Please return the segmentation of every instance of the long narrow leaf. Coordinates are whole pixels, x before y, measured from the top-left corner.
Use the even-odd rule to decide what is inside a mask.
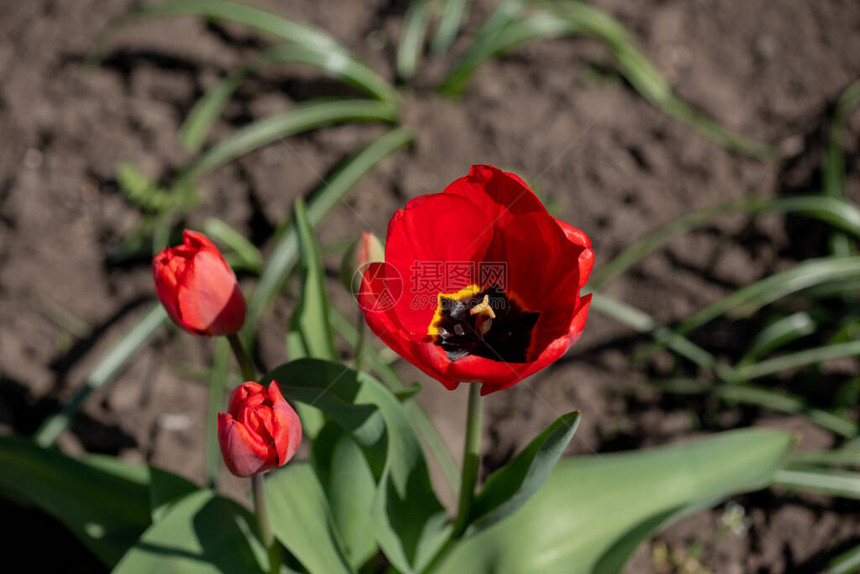
[[[428,6],[429,0],[411,0],[404,17],[403,30],[398,48],[396,65],[398,76],[401,80],[409,80],[415,75],[422,50],[430,16]]]
[[[837,105],[829,129],[827,146],[822,163],[822,182],[823,192],[825,196],[840,198],[844,197],[845,175],[845,156],[843,145],[847,120],[851,112],[860,102],[860,81],[856,81],[844,91]],[[835,255],[849,255],[852,251],[851,241],[842,233],[833,233],[830,238],[831,249]]]
[[[387,156],[410,143],[413,138],[412,134],[407,128],[398,128],[387,133],[364,148],[345,162],[338,170],[308,202],[308,219],[312,226],[318,225],[326,214],[340,201],[361,178]],[[291,225],[282,232],[262,273],[259,285],[249,300],[246,321],[241,334],[246,347],[250,346],[263,311],[274,298],[283,285],[298,256],[298,240],[294,227]]]
[[[740,213],[754,214],[774,212],[798,214],[818,219],[860,238],[860,210],[854,204],[835,198],[816,196],[799,196],[784,198],[746,198],[731,201],[688,213],[646,236],[622,252],[595,272],[588,284],[596,290],[601,288],[649,254],[662,247],[672,239],[725,215]]]
[[[684,379],[674,379],[667,381],[654,381],[650,383],[663,392],[683,394],[711,394],[729,402],[758,406],[789,414],[800,414],[805,416],[813,423],[838,435],[849,438],[857,437],[858,425],[854,422],[832,413],[808,406],[805,400],[787,393],[745,384],[719,384],[713,385],[700,381]]]
[[[196,151],[204,144],[212,127],[232,95],[249,75],[277,65],[294,64],[308,66],[334,78],[340,79],[368,93],[376,98],[393,104],[399,101],[399,96],[396,91],[389,83],[370,68],[345,51],[335,51],[314,45],[288,45],[273,48],[263,53],[247,66],[232,72],[206,93],[196,104],[180,129],[180,139],[188,151]]]
[[[800,338],[810,335],[816,331],[817,324],[807,312],[797,312],[782,318],[771,324],[758,333],[756,337],[750,345],[748,350],[739,363],[739,367],[749,365],[761,357],[775,350]]]
[[[110,383],[121,373],[136,354],[157,331],[167,319],[167,314],[159,303],[149,311],[99,362],[86,378],[82,387],[64,406],[60,412],[47,419],[34,435],[35,441],[41,446],[51,446],[68,427],[77,411],[92,392]]]
[[[441,16],[440,16],[436,32],[431,43],[431,52],[435,55],[439,56],[447,52],[455,40],[458,33],[463,24],[469,5],[469,0],[445,0]]]
[[[774,485],[782,486],[791,490],[801,490],[853,499],[860,499],[860,473],[831,470],[779,470],[774,477]]]
[[[123,26],[144,20],[178,16],[195,16],[217,21],[236,23],[295,44],[333,50],[343,50],[342,46],[327,33],[316,27],[292,21],[277,14],[259,9],[246,4],[221,0],[171,0],[167,2],[141,5],[113,23],[97,39],[92,55],[98,58],[100,49],[113,33]]]
[[[651,317],[642,311],[619,301],[610,298],[602,294],[594,293],[592,300],[591,309],[608,316],[626,325],[639,333],[651,335],[657,342],[667,347],[701,367],[712,369],[718,366],[715,357],[703,349],[682,336],[661,325]]]
[[[397,107],[389,103],[361,100],[336,100],[334,101],[310,102],[298,105],[289,111],[275,116],[258,120],[238,130],[225,140],[206,151],[180,174],[180,180],[193,181],[211,171],[245,154],[286,137],[323,126],[350,121],[372,121],[393,122],[397,115]]]
[[[734,371],[736,376],[739,380],[750,380],[763,377],[787,370],[810,365],[834,359],[860,355],[860,341],[853,341],[845,343],[836,344],[802,350],[738,368]]]
[[[731,312],[731,316],[736,318],[748,315],[771,303],[789,295],[820,285],[843,280],[860,278],[860,257],[834,257],[819,259],[807,260],[784,272],[766,278],[738,290],[700,311],[680,324],[676,330],[678,334],[687,334],[719,316]]]
[[[215,218],[210,218],[203,222],[203,231],[208,237],[229,250],[228,255],[234,255],[238,261],[230,261],[234,269],[239,268],[255,272],[259,272],[262,266],[262,256],[259,250],[253,244],[234,228],[222,220]]]

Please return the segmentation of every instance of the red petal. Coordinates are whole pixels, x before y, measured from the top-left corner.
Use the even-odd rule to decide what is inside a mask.
[[[564,232],[567,238],[574,244],[583,248],[579,256],[579,267],[580,277],[579,282],[581,288],[586,285],[594,265],[594,254],[592,249],[590,240],[585,233],[561,220],[554,218],[556,222]]]
[[[282,466],[293,457],[300,444],[302,436],[301,422],[297,414],[284,398],[277,381],[272,381],[269,386],[268,393],[273,406],[274,417],[276,424],[276,431],[273,436],[278,457],[277,465]]]
[[[264,387],[255,382],[245,382],[234,389],[230,396],[228,404],[228,412],[235,418],[239,419],[241,411],[245,409],[249,401],[254,402],[254,406],[259,405],[267,395]]]
[[[258,438],[254,435],[243,425],[232,418],[228,413],[218,413],[218,437],[221,450],[226,466],[236,476],[245,477],[260,473],[271,468],[267,460],[269,450],[267,446],[259,442]]]
[[[471,283],[465,276],[453,281],[445,281],[444,266],[446,262],[476,262],[482,260],[493,235],[492,220],[470,201],[460,196],[448,194],[435,194],[418,198],[409,202],[405,209],[397,212],[389,225],[386,243],[385,262],[398,270],[404,282],[404,293],[395,306],[395,311],[404,329],[411,335],[425,336],[436,307],[436,297],[439,292],[455,292]]]
[[[491,215],[492,219],[501,224],[507,223],[511,216],[532,212],[546,213],[545,207],[529,188],[518,176],[488,165],[474,165],[471,169],[469,175],[454,181],[445,189],[444,193],[459,195],[465,197],[477,205],[483,211]]]
[[[183,325],[194,331],[208,335],[225,335],[237,332],[245,321],[245,302],[232,271],[220,255],[207,250],[198,252],[189,266],[179,290],[178,305]]]

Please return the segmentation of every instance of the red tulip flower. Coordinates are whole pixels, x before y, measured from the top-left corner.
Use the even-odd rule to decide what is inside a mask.
[[[371,330],[398,354],[452,390],[461,382],[482,383],[481,393],[485,395],[509,387],[554,362],[579,338],[585,325],[591,296],[581,297],[579,292],[586,283],[595,261],[589,238],[581,231],[549,215],[542,203],[519,177],[490,166],[473,166],[468,176],[454,181],[443,192],[417,197],[395,213],[389,224],[385,247],[385,262],[372,264],[365,273],[358,300]]]
[[[157,294],[171,319],[178,325],[192,334],[203,336],[217,336],[234,334],[240,330],[245,320],[246,306],[234,273],[216,246],[205,235],[186,229],[183,233],[183,245],[171,248],[166,248],[153,258],[152,266]]]
[[[246,382],[235,389],[231,395],[227,413],[218,413],[218,437],[221,450],[226,466],[235,476],[248,477],[282,466],[293,457],[301,441],[302,434],[301,423],[297,414],[284,398],[277,382],[273,380],[267,388],[254,382]]]

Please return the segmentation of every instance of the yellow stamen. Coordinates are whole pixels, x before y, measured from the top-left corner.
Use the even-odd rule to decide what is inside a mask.
[[[490,307],[489,302],[489,295],[484,295],[482,302],[471,309],[470,312],[471,315],[481,314],[481,315],[489,317],[491,319],[496,317],[494,310]]]

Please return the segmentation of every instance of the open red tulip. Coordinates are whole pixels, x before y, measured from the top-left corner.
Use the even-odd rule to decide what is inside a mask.
[[[293,457],[301,441],[302,434],[301,423],[297,414],[284,398],[277,382],[273,380],[268,389],[255,382],[246,382],[235,389],[231,395],[227,413],[218,413],[218,439],[226,466],[235,476],[246,477],[261,473],[283,465]]]
[[[204,336],[217,336],[234,334],[240,330],[245,320],[246,304],[233,271],[215,245],[203,234],[185,229],[183,233],[183,244],[172,248],[166,248],[153,258],[152,266],[157,294],[171,319],[178,325],[192,334]]]
[[[452,390],[461,382],[482,383],[481,393],[485,395],[509,387],[554,362],[579,338],[586,322],[591,296],[580,297],[580,289],[586,284],[595,260],[589,238],[581,231],[549,215],[542,203],[519,177],[490,166],[473,166],[468,176],[454,181],[441,193],[416,197],[395,213],[389,224],[385,248],[385,262],[372,264],[365,272],[358,299],[370,329],[386,344],[417,367]]]

